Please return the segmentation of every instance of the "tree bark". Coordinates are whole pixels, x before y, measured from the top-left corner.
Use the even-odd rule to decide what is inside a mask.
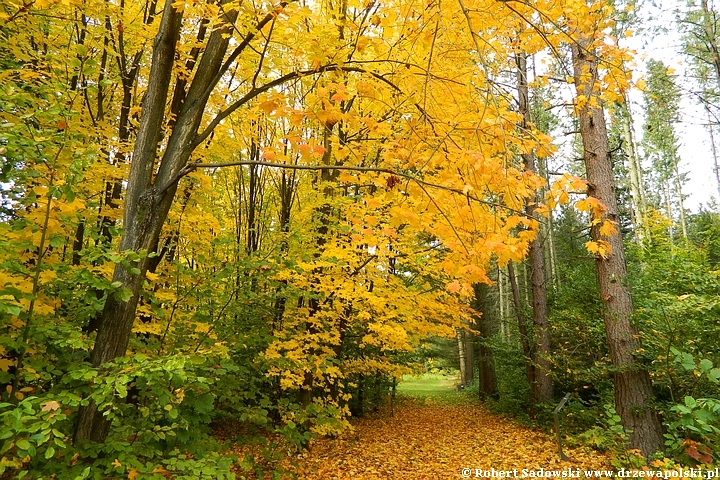
[[[465,386],[465,380],[467,375],[466,370],[466,355],[465,334],[464,330],[460,328],[456,328],[456,336],[458,347],[459,362],[460,376],[460,385]]]
[[[715,174],[716,185],[718,192],[718,199],[720,199],[720,165],[718,160],[718,156],[717,147],[715,140],[714,131],[715,125],[712,121],[710,115],[710,111],[708,105],[704,104],[708,120],[708,130],[710,135],[711,143],[711,149],[713,157],[713,170]]]
[[[156,244],[176,193],[178,175],[186,165],[195,146],[193,141],[197,133],[210,92],[217,81],[216,76],[228,47],[230,26],[237,16],[237,11],[231,10],[224,15],[225,26],[218,28],[211,34],[194,78],[173,128],[156,174],[153,178],[157,163],[158,148],[163,135],[164,116],[170,87],[176,50],[180,35],[183,14],[172,6],[172,2],[168,0],[165,4],[154,45],[147,91],[144,99],[141,121],[133,152],[131,168],[128,180],[123,219],[124,234],[119,247],[120,252],[150,252]],[[104,307],[91,359],[93,366],[99,367],[105,363],[125,354],[131,334],[142,283],[150,260],[146,257],[116,264],[113,280],[131,293],[127,302],[114,295],[109,296]],[[78,443],[86,440],[104,442],[109,431],[109,422],[92,402],[79,411],[74,441]]]
[[[474,379],[474,335],[471,330],[464,331],[465,355],[465,377],[463,381],[465,386],[471,385]]]
[[[492,349],[490,345],[490,341],[492,336],[492,324],[489,313],[488,291],[489,287],[485,284],[473,284],[474,296],[474,300],[472,306],[480,315],[476,318],[476,322],[479,328],[478,347],[479,392],[479,396],[482,401],[491,398],[497,398],[498,394]]]
[[[504,281],[504,272],[502,268],[498,266],[498,285],[499,305],[500,327],[501,335],[503,340],[506,341],[509,337],[509,332],[506,323],[506,304],[505,306],[506,298],[506,289]]]
[[[644,188],[642,177],[642,171],[633,132],[633,123],[632,114],[626,98],[626,103],[621,108],[625,110],[620,115],[623,139],[627,147],[627,157],[630,180],[630,186],[632,202],[632,206],[635,228],[635,238],[641,247],[647,237],[645,230],[645,226],[647,207],[645,199]]]
[[[633,306],[629,290],[626,284],[627,274],[622,241],[619,227],[613,235],[605,237],[600,234],[599,224],[594,224],[590,230],[593,241],[607,241],[612,249],[605,257],[599,255],[596,259],[596,268],[603,310],[604,324],[609,351],[614,369],[615,404],[623,426],[629,433],[630,447],[639,449],[646,457],[662,449],[664,444],[661,424],[653,407],[654,395],[649,374],[633,355],[641,347],[638,332],[631,322]],[[575,84],[578,97],[584,96],[585,101],[578,109],[588,186],[588,196],[595,198],[605,206],[603,220],[618,222],[618,212],[605,117],[598,91],[599,83],[595,53],[590,40],[582,38],[571,45]]]
[[[547,311],[544,251],[539,233],[530,243],[528,256],[530,263],[530,279],[532,299],[533,323],[535,332],[535,374],[536,400],[540,402],[550,402],[553,397],[553,391],[550,358],[550,342]],[[518,100],[519,112],[522,116],[521,129],[527,132],[531,122],[530,115],[529,92],[527,76],[527,55],[524,51],[516,54]],[[521,154],[525,170],[534,174],[537,173],[535,158],[532,153]],[[537,220],[536,205],[540,199],[536,198],[526,202],[525,210],[528,217]]]

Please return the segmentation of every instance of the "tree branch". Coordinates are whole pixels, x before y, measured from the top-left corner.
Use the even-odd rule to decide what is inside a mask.
[[[389,168],[340,165],[307,165],[289,164],[261,161],[247,161],[220,162],[208,163],[197,162],[188,164],[173,178],[164,185],[158,188],[155,194],[159,197],[182,178],[198,168],[219,168],[235,166],[260,166],[293,170],[308,170],[312,171],[335,170],[382,173],[397,176],[416,183],[422,187],[429,187],[447,191],[464,196],[471,201],[499,208],[526,217],[525,212],[510,208],[500,203],[481,199],[461,189],[435,183],[418,178],[412,175],[396,171]],[[423,188],[426,194],[428,192]]]

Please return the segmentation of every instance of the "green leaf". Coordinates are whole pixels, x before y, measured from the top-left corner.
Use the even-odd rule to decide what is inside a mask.
[[[115,293],[117,299],[123,302],[128,302],[132,296],[132,291],[129,289],[123,289],[119,291]]]
[[[16,442],[16,445],[19,449],[27,451],[31,448],[31,445],[29,441],[25,439],[21,439]]]
[[[49,242],[51,247],[55,248],[59,248],[65,244],[65,237],[60,235],[54,235],[50,237],[50,241]]]
[[[693,397],[689,396],[685,396],[684,402],[687,407],[691,408],[695,408],[697,407],[697,403],[695,399]]]
[[[682,363],[683,368],[690,371],[695,369],[696,367],[694,359],[691,355],[687,353],[683,353],[682,356],[681,365]]]
[[[49,447],[46,451],[44,455],[45,459],[49,459],[53,457],[55,453],[55,449],[53,447]]]
[[[706,359],[703,359],[699,364],[700,370],[703,372],[707,372],[713,368],[713,364],[710,360]]]
[[[126,398],[127,394],[127,389],[126,385],[122,384],[118,384],[117,386],[116,384],[116,390],[120,398]]]
[[[189,360],[190,358],[191,363],[196,364],[201,364],[205,363],[206,359],[206,358],[199,355],[190,355]]]
[[[69,203],[74,201],[76,197],[71,185],[69,184],[65,184],[62,189],[66,199]]]

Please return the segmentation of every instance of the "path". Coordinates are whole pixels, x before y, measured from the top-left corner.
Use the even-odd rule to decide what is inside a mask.
[[[455,404],[448,403],[448,395],[405,402],[397,408],[394,416],[386,414],[354,421],[354,432],[340,439],[324,439],[314,442],[310,451],[302,454],[294,470],[301,479],[463,479],[462,468],[471,468],[471,477],[475,477],[475,469],[488,470],[517,470],[517,477],[521,478],[523,469],[533,470],[594,469],[607,469],[607,458],[577,450],[565,449],[572,461],[564,462],[558,459],[556,443],[550,437],[491,414],[481,406],[467,402],[457,402],[459,395],[455,395]]]

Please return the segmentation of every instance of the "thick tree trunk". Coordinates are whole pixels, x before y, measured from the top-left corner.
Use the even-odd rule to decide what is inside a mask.
[[[158,239],[176,193],[179,174],[186,165],[195,146],[193,141],[197,133],[210,92],[217,81],[216,77],[228,46],[230,25],[237,18],[237,11],[229,11],[225,16],[226,26],[218,28],[210,36],[195,76],[174,125],[156,175],[158,149],[163,133],[164,117],[172,75],[177,43],[180,35],[183,13],[174,9],[172,1],[167,0],[155,39],[147,91],[144,99],[141,121],[134,148],[125,201],[123,223],[125,231],[119,247],[121,252],[150,252],[158,243]],[[110,294],[105,304],[92,355],[92,363],[96,368],[126,353],[133,326],[141,287],[150,260],[146,257],[139,260],[116,264],[113,280],[131,293],[127,301]],[[92,402],[79,411],[74,442],[87,440],[103,442],[109,431],[109,423]]]
[[[615,372],[614,379],[616,409],[624,427],[630,433],[630,447],[639,449],[646,457],[662,448],[664,444],[661,424],[652,405],[654,398],[650,377],[647,371],[633,356],[641,346],[637,330],[630,322],[634,308],[626,281],[627,274],[621,235],[619,229],[609,237],[601,236],[597,223],[590,231],[594,241],[607,241],[612,249],[606,257],[598,256],[596,260],[597,275],[603,308],[604,324],[609,351]],[[598,92],[599,84],[595,54],[588,39],[581,39],[572,45],[572,54],[575,84],[578,97],[583,96],[586,101],[578,110],[588,184],[588,195],[600,201],[606,207],[602,219],[618,222],[617,205],[605,118]]]
[[[553,391],[550,360],[550,342],[547,311],[544,250],[539,233],[529,245],[530,277],[534,331],[535,335],[535,374],[536,400],[540,402],[550,402],[553,397]],[[527,53],[521,52],[516,55],[517,73],[517,82],[519,113],[523,116],[521,127],[526,132],[531,122],[530,115],[529,92],[527,74]],[[536,174],[537,170],[534,156],[531,152],[522,155],[525,170]],[[525,212],[529,218],[536,218],[536,205],[540,199],[536,199],[526,202]]]
[[[492,335],[492,323],[490,318],[488,300],[488,291],[489,287],[485,284],[473,284],[474,296],[475,296],[472,307],[481,314],[475,319],[479,329],[478,346],[479,395],[481,400],[492,398],[497,398],[497,384],[494,365],[493,354],[490,342]]]

